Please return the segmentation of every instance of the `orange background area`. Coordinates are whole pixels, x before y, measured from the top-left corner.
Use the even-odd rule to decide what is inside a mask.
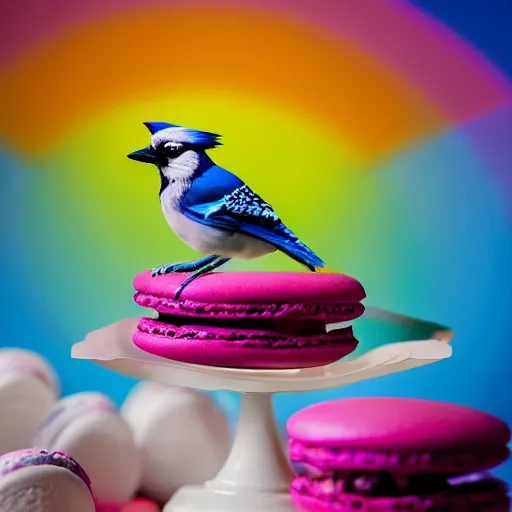
[[[32,156],[49,150],[61,138],[101,110],[105,111],[132,102],[141,102],[144,97],[152,98],[194,91],[217,91],[221,93],[240,90],[272,102],[278,102],[322,122],[340,136],[358,159],[365,160],[379,157],[443,127],[446,122],[439,110],[394,72],[348,43],[344,44],[287,19],[270,18],[254,13],[225,11],[213,8],[189,9],[157,8],[98,21],[48,41],[8,70],[0,85],[0,136]],[[297,144],[307,143],[308,134],[304,132],[304,139]],[[164,118],[179,122],[166,113]]]

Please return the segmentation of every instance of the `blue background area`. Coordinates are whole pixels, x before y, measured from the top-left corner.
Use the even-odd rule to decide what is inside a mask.
[[[381,175],[384,191],[387,180],[396,180],[405,192],[399,207],[395,197],[389,196],[389,210],[382,215],[404,215],[417,220],[418,253],[430,242],[432,233],[440,234],[435,243],[439,250],[428,251],[428,257],[417,264],[428,280],[419,275],[410,285],[418,288],[416,302],[407,305],[395,304],[404,312],[441,322],[454,328],[457,334],[454,344],[455,355],[451,360],[428,367],[335,390],[276,397],[277,415],[282,426],[291,413],[311,402],[335,397],[377,395],[421,397],[460,403],[488,411],[512,423],[512,382],[510,368],[512,360],[512,244],[510,216],[494,192],[495,185],[463,136],[447,134],[388,163]],[[20,219],[33,207],[26,200],[28,189],[36,190],[42,178],[22,162],[15,161],[7,152],[0,151],[0,207],[2,218],[1,227],[0,280],[2,287],[3,346],[23,346],[42,353],[52,362],[61,377],[65,394],[87,389],[108,390],[108,394],[120,404],[135,381],[101,368],[90,362],[69,359],[70,339],[46,311],[36,289],[22,277],[26,269],[20,254],[22,247]],[[508,75],[512,77],[512,2],[505,0],[424,0],[413,2],[468,40]],[[238,397],[226,392],[218,392],[215,397],[232,418],[236,416]],[[427,188],[439,191],[433,203],[427,203],[413,193]],[[512,463],[498,469],[497,473],[512,483]],[[137,309],[127,301],[125,316],[137,313]],[[435,208],[452,202],[457,205],[447,217],[447,207]],[[378,303],[378,297],[372,296],[372,303]],[[453,229],[446,229],[447,222]]]
[[[512,2],[508,0],[494,0],[490,1],[476,0],[412,0],[411,3],[419,7],[447,26],[464,39],[475,47],[490,60],[508,75],[512,77],[512,52],[510,51],[512,27]]]

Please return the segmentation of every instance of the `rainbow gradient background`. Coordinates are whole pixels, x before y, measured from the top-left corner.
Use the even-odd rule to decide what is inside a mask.
[[[440,364],[336,390],[276,397],[276,413],[281,423],[294,411],[312,402],[339,396],[390,395],[422,397],[456,402],[488,411],[512,424],[512,52],[512,4],[506,0],[419,0],[414,2],[383,0],[59,0],[2,3],[0,20],[0,183],[2,216],[0,261],[2,345],[30,347],[49,358],[61,376],[65,394],[87,389],[103,390],[120,403],[135,381],[86,362],[70,360],[70,346],[90,331],[141,311],[132,303],[132,277],[140,271],[166,262],[191,260],[196,255],[174,237],[165,224],[158,201],[158,175],[152,169],[128,160],[125,155],[150,141],[142,121],[165,121],[223,134],[225,145],[211,153],[216,162],[236,172],[271,203],[289,226],[334,267],[358,278],[367,290],[369,304],[446,324],[456,330],[453,358]],[[279,254],[252,262],[232,264],[231,269],[298,270],[296,263]],[[237,407],[236,397],[224,391],[215,396],[233,417]],[[512,463],[497,472],[512,483]]]

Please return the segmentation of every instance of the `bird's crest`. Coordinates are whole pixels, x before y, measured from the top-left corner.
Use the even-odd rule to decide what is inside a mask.
[[[145,122],[144,124],[150,131],[154,139],[183,143],[200,146],[207,148],[213,148],[222,144],[220,140],[221,136],[214,133],[197,130],[163,122]]]

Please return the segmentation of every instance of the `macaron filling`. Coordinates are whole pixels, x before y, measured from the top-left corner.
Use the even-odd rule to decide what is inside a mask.
[[[351,325],[327,332],[325,322],[321,321],[292,319],[244,319],[196,318],[192,321],[188,320],[192,325],[188,325],[185,317],[159,313],[157,319],[144,318],[140,320],[137,328],[139,332],[170,339],[218,340],[232,342],[240,346],[254,346],[259,347],[270,346],[274,348],[282,348],[325,345],[335,343],[357,346],[357,341],[354,337]]]
[[[134,295],[134,300],[138,305],[156,310],[158,313],[177,316],[210,317],[236,318],[237,316],[251,319],[260,318],[312,318],[335,322],[352,320],[362,315],[365,307],[359,302],[352,302],[340,304],[315,304],[293,303],[258,304],[202,302],[194,300],[176,300],[140,291]]]
[[[16,454],[8,454],[0,458],[0,475],[5,475],[26,467],[45,465],[49,465],[62,467],[70,471],[78,477],[90,488],[91,482],[89,478],[81,466],[72,458],[63,452],[57,451],[35,450],[23,450]]]
[[[407,472],[416,474],[429,473],[462,474],[466,472],[470,473],[489,467],[493,467],[507,460],[509,453],[507,446],[488,446],[484,449],[474,450],[469,449],[457,451],[426,451],[422,450],[401,452],[390,450],[351,450],[326,446],[315,446],[293,438],[288,441],[291,460],[319,469],[325,474],[340,468],[348,470],[367,470],[371,472],[376,468],[392,473],[401,468],[406,468]]]

